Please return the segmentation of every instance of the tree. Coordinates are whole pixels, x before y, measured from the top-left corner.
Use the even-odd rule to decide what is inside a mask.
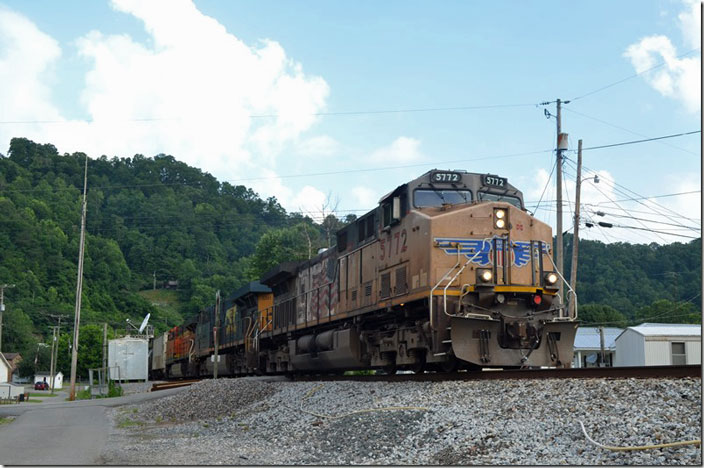
[[[586,304],[578,308],[578,318],[580,321],[582,326],[604,326],[624,328],[627,326],[627,320],[625,316],[611,306],[600,304]]]
[[[258,278],[266,272],[281,263],[289,261],[296,261],[311,258],[313,253],[322,246],[320,239],[320,233],[310,225],[304,223],[300,223],[291,228],[273,229],[264,234],[258,243],[254,253],[250,258],[248,276],[253,280]]]
[[[689,302],[675,302],[664,299],[654,301],[651,305],[638,309],[635,319],[639,323],[649,322],[656,323],[684,323],[697,324],[701,323],[701,313],[698,312],[695,305]]]

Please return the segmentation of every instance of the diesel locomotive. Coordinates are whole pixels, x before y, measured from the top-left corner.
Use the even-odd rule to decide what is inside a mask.
[[[335,246],[306,261],[284,263],[203,311],[195,318],[155,338],[152,349],[151,370],[154,378],[211,375],[217,365],[218,375],[307,372],[334,372],[361,369],[454,371],[459,368],[569,367],[577,324],[557,293],[561,277],[552,260],[552,229],[526,211],[522,193],[501,176],[457,171],[433,170],[392,190],[380,200],[378,206],[337,232]]]

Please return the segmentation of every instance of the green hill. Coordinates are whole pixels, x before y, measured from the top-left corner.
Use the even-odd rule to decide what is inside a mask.
[[[121,330],[127,318],[139,322],[148,312],[157,332],[164,331],[213,302],[217,289],[225,296],[281,261],[306,258],[328,244],[327,235],[355,217],[340,220],[331,215],[320,225],[300,215],[286,212],[275,198],[262,199],[248,187],[217,181],[213,176],[162,154],[149,158],[138,154],[131,158],[102,157],[89,160],[87,231],[81,320],[97,344],[102,338],[102,323]],[[71,329],[76,289],[84,153],[59,154],[54,146],[17,138],[12,140],[7,156],[0,155],[0,282],[17,286],[6,290],[2,350],[21,352],[30,366],[36,354],[39,367],[48,368],[48,351],[36,343],[49,341],[50,327],[56,323],[51,315],[64,314],[62,333]],[[663,246],[581,241],[578,289],[583,320],[587,323],[608,322],[627,323],[655,317],[657,321],[701,321],[701,238],[686,244],[676,243]],[[152,290],[155,277],[159,284],[177,280],[179,290]],[[570,270],[571,237],[567,235],[565,272]],[[97,367],[95,354],[81,366]],[[68,347],[69,335],[62,335],[62,342]]]

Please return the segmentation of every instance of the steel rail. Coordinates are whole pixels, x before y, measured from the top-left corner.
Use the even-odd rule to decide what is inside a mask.
[[[665,378],[701,378],[702,372],[702,365],[686,365],[683,366],[612,367],[596,368],[560,368],[538,369],[505,369],[443,373],[380,375],[308,375],[294,374],[290,376],[291,380],[298,381],[359,381],[374,382],[381,381],[392,382],[415,381],[435,381],[490,380],[506,379],[510,380],[529,379],[573,379],[578,378],[609,379],[637,378],[642,379]]]

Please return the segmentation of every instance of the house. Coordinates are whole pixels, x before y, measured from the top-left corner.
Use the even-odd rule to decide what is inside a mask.
[[[11,365],[5,357],[3,353],[0,353],[0,383],[9,382],[11,374]]]
[[[599,367],[601,360],[601,342],[600,329],[597,327],[579,327],[575,336],[574,349],[574,354],[572,367],[576,368],[591,367]],[[603,327],[605,355],[605,367],[612,367],[614,364],[615,346],[615,339],[624,331],[621,328]]]
[[[33,383],[44,381],[48,382],[51,388],[51,376],[49,372],[37,372],[35,374]],[[59,371],[55,375],[55,382],[54,389],[62,389],[63,379],[63,373]]]
[[[19,363],[22,361],[22,357],[20,353],[3,353],[5,358],[11,366],[11,370],[10,374],[14,377],[18,370]]]
[[[645,366],[668,365],[701,365],[701,325],[644,323],[638,326],[626,328],[615,340],[616,351],[615,355],[614,366]]]

